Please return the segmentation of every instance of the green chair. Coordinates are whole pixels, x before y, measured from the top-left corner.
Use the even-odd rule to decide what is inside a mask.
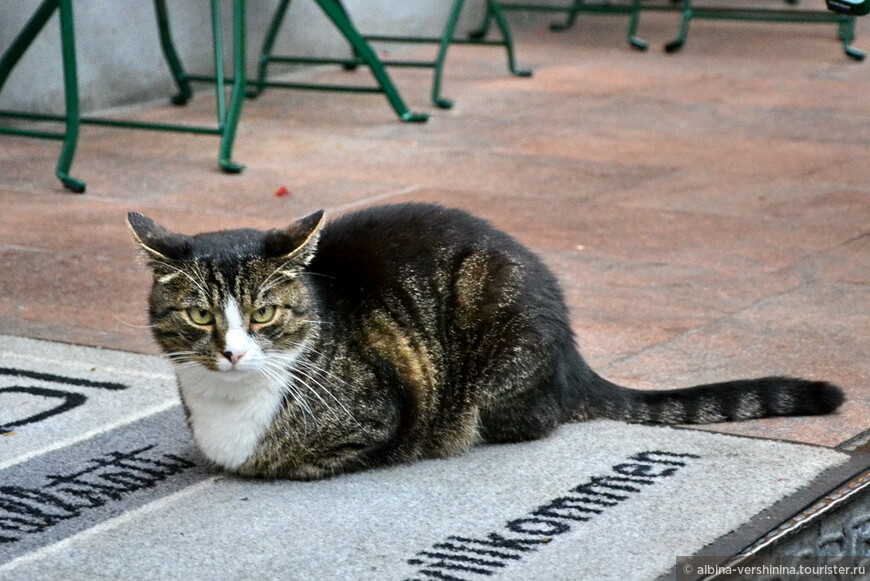
[[[352,48],[355,56],[352,65],[364,64],[369,67],[378,85],[377,87],[271,81],[267,79],[267,67],[272,62],[289,62],[303,64],[343,64],[349,67],[351,64],[348,60],[311,57],[289,57],[273,56],[274,43],[290,4],[290,0],[281,0],[274,14],[262,47],[259,63],[257,79],[250,82],[251,88],[247,95],[252,98],[259,96],[266,87],[293,89],[365,93],[383,93],[401,120],[407,122],[425,122],[428,118],[428,114],[411,112],[407,107],[381,61],[369,44],[356,28],[340,0],[315,0],[319,7],[345,38]]]
[[[362,61],[369,65],[378,84],[378,87],[369,87],[353,88],[324,85],[266,81],[262,56],[259,76],[257,81],[247,81],[248,88],[246,94],[250,98],[256,98],[266,86],[316,90],[349,90],[372,93],[384,93],[400,120],[408,122],[425,122],[429,115],[422,113],[416,113],[409,110],[378,57],[354,26],[339,0],[315,0],[325,14],[352,46],[355,54],[360,55]],[[289,5],[289,0],[282,0],[264,41],[264,47],[272,47],[281,21]],[[186,80],[210,83],[218,82],[219,78],[211,75],[183,75]],[[234,79],[226,78],[224,82],[235,83]],[[300,59],[317,63],[317,59]]]
[[[480,25],[471,35],[476,38],[481,38],[487,33],[492,19],[497,16],[492,9],[492,5],[500,6],[501,11],[517,11],[559,13],[565,13],[567,17],[563,23],[552,23],[550,29],[556,31],[566,30],[572,27],[580,13],[601,14],[628,14],[630,18],[626,36],[629,44],[632,48],[645,51],[648,47],[648,42],[636,36],[642,5],[642,0],[631,0],[626,4],[596,3],[590,4],[585,0],[573,0],[571,5],[558,5],[490,2]]]
[[[671,53],[678,51],[682,48],[687,40],[689,24],[692,19],[749,21],[766,22],[819,23],[836,24],[838,28],[838,36],[842,43],[844,52],[850,58],[859,62],[865,59],[865,53],[851,46],[854,39],[855,17],[824,10],[809,10],[754,8],[711,7],[695,7],[691,0],[680,0],[680,10],[682,14],[678,37],[665,45],[665,51]],[[786,1],[791,4],[797,4],[797,0]]]
[[[226,97],[227,85],[224,75],[222,38],[219,0],[211,0],[214,58],[216,74],[217,127],[148,123],[80,116],[73,7],[73,0],[44,0],[0,58],[0,91],[20,59],[54,13],[59,13],[65,96],[65,115],[52,115],[0,110],[0,118],[61,122],[66,128],[61,132],[49,132],[0,125],[0,133],[19,136],[62,140],[63,144],[55,173],[65,187],[76,193],[85,192],[86,183],[71,176],[70,171],[78,141],[80,124],[90,124],[127,128],[215,135],[220,137],[218,160],[219,167],[227,173],[239,173],[244,167],[231,160],[232,149],[246,88],[245,53],[245,20],[246,0],[233,0],[233,64],[232,89],[228,102]],[[171,99],[174,104],[183,105],[191,98],[190,76],[185,73],[172,40],[165,0],[154,0],[161,45],[165,58],[178,87],[178,94]]]
[[[854,37],[855,17],[823,10],[818,11],[786,9],[713,7],[695,7],[692,0],[667,1],[662,4],[651,4],[638,0],[631,0],[626,4],[597,3],[588,5],[588,0],[573,0],[570,5],[550,5],[515,3],[501,3],[502,10],[565,13],[566,21],[550,25],[551,30],[565,30],[573,26],[580,13],[613,14],[629,14],[630,18],[627,33],[627,41],[634,49],[645,50],[649,44],[636,36],[641,11],[681,12],[680,28],[677,38],[665,45],[665,51],[670,53],[679,51],[686,42],[690,20],[696,19],[757,21],[764,22],[830,23],[838,25],[838,37],[842,41],[845,54],[853,60],[860,61],[865,57],[863,52],[851,46]],[[487,32],[493,13],[488,9],[480,26],[473,34],[480,37]],[[798,4],[800,0],[784,0],[789,4]]]
[[[432,68],[434,72],[431,96],[433,104],[442,108],[450,108],[454,102],[441,96],[443,71],[449,47],[454,44],[467,44],[497,46],[505,47],[507,54],[509,72],[518,76],[530,76],[532,72],[517,68],[510,28],[496,0],[487,0],[487,9],[495,18],[501,33],[501,40],[489,41],[480,38],[461,39],[455,38],[455,30],[466,0],[454,0],[446,23],[440,37],[423,37],[380,35],[363,35],[357,32],[340,0],[315,0],[345,35],[354,51],[353,57],[344,59],[274,55],[274,45],[276,37],[284,21],[290,0],[281,0],[274,15],[263,45],[260,55],[257,79],[250,82],[253,88],[249,93],[253,96],[259,95],[265,87],[273,87],[358,92],[385,91],[392,102],[398,94],[390,83],[385,83],[382,79],[390,80],[383,68],[387,66],[403,67]],[[380,89],[354,85],[327,85],[303,83],[287,83],[268,80],[268,66],[275,62],[299,64],[339,64],[350,70],[360,65],[367,65],[381,84]],[[379,60],[370,47],[369,42],[438,44],[437,56],[433,61]],[[420,118],[407,119],[400,113],[402,119],[416,121]]]

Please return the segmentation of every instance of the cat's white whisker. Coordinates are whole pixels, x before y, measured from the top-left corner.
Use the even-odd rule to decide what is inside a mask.
[[[210,296],[206,289],[204,285],[201,281],[197,281],[192,275],[182,269],[175,266],[166,262],[158,260],[153,260],[154,264],[159,264],[165,267],[175,271],[179,274],[183,275],[189,280],[202,292],[204,296]],[[196,273],[199,274],[201,278],[201,273]]]
[[[321,273],[310,271],[312,270],[304,270],[305,274],[309,275],[318,276],[331,279],[336,281],[336,277],[329,275]]]
[[[308,427],[306,415],[310,415],[316,422],[316,419],[306,400],[301,395],[292,383],[287,381],[287,371],[283,367],[279,367],[272,359],[266,361],[262,367],[258,370],[267,380],[271,389],[276,393],[282,396],[289,395],[295,403],[297,403],[302,411],[303,432],[307,432]]]
[[[184,369],[194,369],[202,365],[198,362],[194,361],[182,361],[178,362],[172,361],[173,367],[176,371]]]
[[[298,391],[300,398],[305,399],[305,393],[311,394],[320,401],[330,416],[337,421],[341,421],[341,417],[318,392],[318,390],[310,385],[306,380],[311,378],[300,377],[298,374],[298,370],[290,370],[289,372],[298,385],[305,387],[307,391],[306,392]],[[312,417],[316,418],[309,405]]]
[[[274,284],[264,289],[264,288],[271,280],[275,276],[279,274],[289,278],[289,274],[284,272],[284,268],[296,259],[292,258],[283,263],[271,272],[258,287],[256,294],[259,295],[273,288]],[[275,284],[281,279],[279,278]]]
[[[358,427],[362,428],[363,426],[356,419],[343,403],[329,390],[327,386],[312,375],[310,375],[297,367],[296,367],[290,371],[300,374],[311,381],[322,390],[338,404],[338,405]],[[317,390],[313,389],[307,384],[305,384],[320,400],[328,409],[332,409],[329,406],[317,392]]]
[[[117,316],[113,314],[113,318],[120,323],[126,326],[133,328],[145,329],[152,328],[156,325],[151,324],[147,325],[138,325],[125,321]]]
[[[272,357],[266,359],[258,371],[267,376],[270,380],[270,385],[275,388],[277,392],[282,393],[286,392],[291,386],[288,385],[284,376],[286,372]]]
[[[349,383],[333,372],[317,365],[310,361],[306,360],[302,360],[297,363],[304,365],[310,370],[314,372],[318,372],[323,374],[333,380],[338,382],[344,386],[352,387]]]

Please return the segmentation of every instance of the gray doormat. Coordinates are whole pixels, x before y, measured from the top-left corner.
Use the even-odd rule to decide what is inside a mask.
[[[674,568],[676,555],[695,555],[789,497],[804,494],[807,502],[836,485],[850,456],[830,449],[680,429],[626,425],[605,420],[564,426],[544,440],[520,444],[478,447],[464,456],[360,473],[317,482],[251,482],[208,472],[194,448],[183,420],[169,367],[159,358],[0,336],[0,549],[0,579],[195,579],[502,580],[654,579]]]

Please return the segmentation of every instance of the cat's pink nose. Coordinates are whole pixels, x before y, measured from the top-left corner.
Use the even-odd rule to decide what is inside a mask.
[[[234,365],[235,365],[245,356],[246,352],[245,350],[229,350],[223,352],[222,355]]]

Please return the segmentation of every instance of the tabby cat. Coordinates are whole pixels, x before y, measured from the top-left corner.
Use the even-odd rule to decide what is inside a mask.
[[[205,456],[222,469],[250,477],[314,479],[365,468],[461,453],[477,442],[513,442],[541,438],[561,423],[597,418],[667,424],[716,422],[779,415],[825,414],[834,411],[844,399],[840,389],[827,383],[780,377],[741,380],[666,391],[639,391],[620,386],[599,377],[579,356],[559,283],[538,257],[511,237],[466,212],[425,204],[403,204],[378,207],[347,214],[325,225],[322,210],[275,230],[236,229],[189,236],[171,232],[138,213],[130,213],[127,220],[154,273],[149,312],[154,337],[176,370],[182,400],[195,441]]]

